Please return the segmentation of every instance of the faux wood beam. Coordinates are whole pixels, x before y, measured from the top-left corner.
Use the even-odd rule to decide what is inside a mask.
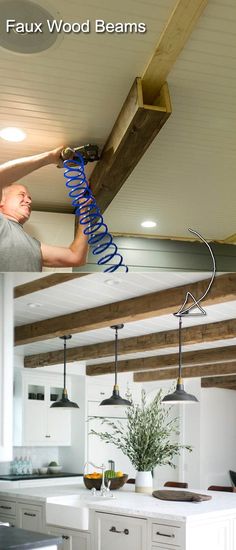
[[[120,355],[156,350],[178,346],[178,330],[170,330],[161,332],[148,334],[142,336],[123,339],[119,339],[119,351]],[[219,340],[236,338],[236,319],[207,324],[188,327],[182,329],[182,337],[185,345],[197,344],[203,342],[213,342]],[[114,341],[106,342],[85,346],[81,346],[67,349],[67,362],[83,361],[113,356],[114,352]],[[31,368],[41,367],[63,363],[63,350],[54,351],[27,356],[24,359],[24,367]]]
[[[141,78],[137,78],[134,82],[128,95],[111,133],[104,147],[100,160],[96,165],[90,177],[90,186],[100,208],[101,212],[104,212],[129,176],[147,149],[159,132],[171,114],[171,105],[167,83],[163,83],[158,103],[148,105],[144,103]]]
[[[226,361],[232,361],[236,360],[236,346],[225,346],[227,347],[213,348],[203,350],[184,352],[182,355],[184,365],[197,365],[223,362]],[[171,367],[178,365],[179,354],[172,354],[174,353],[166,355],[155,355],[157,356],[139,358],[128,360],[119,361],[118,366],[118,371],[121,372],[144,371],[152,369],[161,369],[165,367]],[[114,360],[112,362],[86,366],[86,374],[92,376],[96,376],[109,373],[114,372]]]
[[[166,81],[167,76],[188,39],[196,22],[206,5],[208,0],[178,0],[156,47],[154,54],[144,72],[142,79],[137,79],[131,89],[102,152],[101,158],[92,173],[90,180],[90,185],[102,212],[107,208],[143,155],[168,118],[171,112],[171,108]],[[164,112],[160,111],[164,106]]]
[[[174,9],[162,33],[157,45],[154,53],[146,68],[142,77],[143,86],[145,101],[151,103],[155,98],[158,91],[170,72],[180,53],[183,49],[198,19],[201,15],[209,0],[178,0]]]
[[[113,303],[79,312],[75,312],[22,326],[16,327],[15,332],[15,345],[20,345],[32,342],[53,338],[67,334],[79,333],[109,326],[112,324],[124,323],[173,313],[178,310],[188,290],[197,298],[205,292],[209,279],[202,281],[140,296],[119,302]],[[236,273],[231,273],[216,277],[214,283],[204,301],[205,306],[229,301],[235,299],[236,295]]]
[[[67,282],[80,277],[88,275],[88,273],[53,273],[53,274],[40,278],[34,280],[24,284],[16,286],[14,289],[14,299],[19,298],[25,295],[33,293],[42,290],[44,290],[53,286]]]
[[[182,376],[184,379],[196,377],[204,377],[221,375],[226,374],[236,374],[236,362],[228,362],[224,363],[221,363],[210,365],[209,364],[205,365],[189,367],[184,367],[182,370]],[[133,378],[134,382],[140,382],[159,381],[177,379],[178,375],[178,369],[174,368],[164,369],[161,370],[140,372],[134,373]]]
[[[201,387],[206,388],[215,388],[232,389],[236,389],[236,375],[230,375],[226,376],[215,376],[203,378],[201,380]]]

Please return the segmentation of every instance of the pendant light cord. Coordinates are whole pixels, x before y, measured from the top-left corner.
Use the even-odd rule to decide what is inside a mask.
[[[179,319],[179,377],[179,383],[181,383],[182,375],[182,317],[180,314]]]
[[[117,387],[117,365],[118,349],[118,330],[116,326],[115,333],[115,387]]]
[[[66,387],[66,338],[64,338],[64,388],[63,393],[65,393]]]

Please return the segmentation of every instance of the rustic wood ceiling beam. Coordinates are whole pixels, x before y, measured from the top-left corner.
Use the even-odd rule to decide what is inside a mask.
[[[115,123],[102,152],[101,158],[95,167],[90,178],[90,185],[102,213],[107,208],[114,198],[170,115],[171,111],[171,106],[166,79],[178,56],[188,39],[199,17],[207,4],[208,0],[178,0],[174,9],[166,25],[150,61],[144,72],[141,79],[136,79],[128,95]]]
[[[15,345],[21,345],[37,341],[40,341],[61,336],[65,334],[74,334],[106,327],[115,324],[123,323],[140,320],[173,313],[178,309],[189,290],[196,299],[203,295],[209,282],[209,279],[194,283],[147,294],[137,297],[78,312],[74,312],[64,315],[29,324],[16,327],[15,332]],[[216,277],[215,281],[203,302],[205,306],[229,301],[235,299],[236,295],[236,273],[231,273]]]
[[[201,387],[206,388],[217,388],[232,389],[236,389],[236,375],[230,375],[226,376],[215,376],[203,378],[201,380]]]
[[[173,353],[166,355],[160,355],[119,361],[118,366],[118,372],[147,371],[151,369],[161,369],[165,367],[169,367],[178,366],[179,356],[178,354]],[[196,365],[216,363],[236,360],[236,346],[225,346],[227,347],[205,349],[203,350],[195,350],[183,353],[182,356],[184,365]],[[114,372],[114,361],[111,362],[86,366],[86,374],[92,376],[97,376]]]
[[[119,340],[119,354],[123,355],[174,347],[178,345],[178,330],[169,330],[136,337],[132,337]],[[197,344],[204,342],[213,342],[219,340],[236,338],[236,319],[188,327],[182,329],[182,338],[185,345]],[[114,341],[76,347],[67,349],[67,362],[83,361],[113,356],[114,352]],[[29,368],[43,367],[50,365],[55,365],[63,363],[63,350],[54,351],[27,356],[24,359],[24,367]]]
[[[232,362],[222,362],[222,363],[189,367],[183,367],[182,372],[182,376],[184,379],[196,377],[201,377],[216,376],[226,374],[236,374],[236,361]],[[169,369],[164,369],[153,371],[147,371],[134,373],[133,378],[134,382],[140,382],[159,381],[177,379],[178,375],[178,368],[171,368]]]
[[[14,288],[14,298],[16,299],[29,294],[42,290],[44,290],[53,286],[79,278],[88,275],[88,273],[53,273],[53,274],[39,278],[24,284],[19,285]]]
[[[103,149],[100,161],[96,165],[90,177],[90,186],[102,213],[104,212],[136,166],[147,149],[159,132],[171,114],[171,105],[168,87],[166,83],[161,88],[158,104],[146,105],[143,96],[141,79],[137,78],[134,82],[108,139]]]
[[[206,7],[208,0],[178,0],[160,37],[154,53],[145,70],[142,79],[145,100],[149,103],[153,102],[156,96],[158,91],[166,80],[179,55],[183,49],[191,34],[197,21]]]
[[[209,279],[194,283],[147,294],[137,297],[78,312],[74,312],[64,315],[29,324],[16,327],[15,332],[15,345],[21,345],[37,341],[40,341],[61,336],[65,334],[74,334],[106,327],[111,325],[135,321],[173,313],[178,309],[189,290],[196,299],[203,295],[209,282]],[[231,273],[216,277],[215,281],[203,302],[205,306],[229,301],[235,299],[236,295],[236,273]]]

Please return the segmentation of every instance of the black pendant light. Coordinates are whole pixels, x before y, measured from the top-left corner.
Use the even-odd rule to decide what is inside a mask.
[[[68,397],[68,393],[66,387],[66,341],[72,337],[71,335],[65,335],[61,337],[60,338],[64,340],[64,384],[62,398],[53,403],[50,408],[79,408],[79,406],[74,402],[70,401]]]
[[[131,402],[128,400],[122,398],[119,394],[119,387],[117,383],[117,374],[118,352],[118,330],[123,328],[124,326],[123,324],[119,324],[117,325],[111,326],[110,328],[115,330],[115,383],[113,388],[113,392],[111,397],[102,401],[99,405],[112,405],[127,406],[131,406]]]
[[[174,404],[175,403],[184,403],[188,404],[198,402],[198,399],[193,395],[188,393],[184,390],[184,386],[182,376],[182,340],[181,336],[182,336],[181,332],[182,326],[182,314],[174,314],[179,317],[179,372],[177,381],[176,390],[172,393],[165,396],[162,401],[164,403]]]

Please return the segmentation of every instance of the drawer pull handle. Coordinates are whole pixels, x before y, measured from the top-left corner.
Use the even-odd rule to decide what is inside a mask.
[[[167,537],[170,538],[175,538],[175,535],[174,534],[170,534],[162,533],[158,531],[157,530],[156,535]]]
[[[1,505],[0,508],[7,510],[11,510],[13,508],[11,506]]]
[[[50,435],[45,435],[46,438],[50,438],[52,436]]]
[[[25,516],[36,517],[36,514],[34,513],[24,512],[24,514]]]
[[[67,540],[69,540],[70,537],[65,535],[62,535],[62,539]]]
[[[109,530],[110,532],[119,533],[119,534],[122,533],[126,535],[130,534],[129,533],[129,529],[126,528],[122,531],[117,530],[115,526],[112,526]]]

